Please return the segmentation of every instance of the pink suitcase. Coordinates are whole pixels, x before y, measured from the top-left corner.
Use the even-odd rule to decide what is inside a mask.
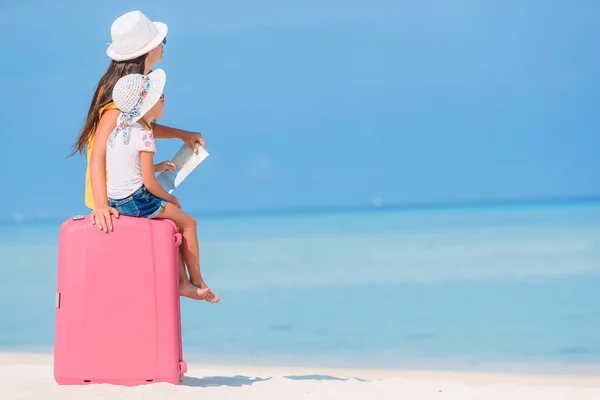
[[[54,377],[58,384],[110,383],[129,386],[157,382],[179,383],[187,369],[182,353],[182,347],[178,274],[180,236],[173,221],[126,217],[113,218],[113,232],[104,233],[86,217],[72,217],[61,225],[58,248],[58,274],[56,300],[56,318],[54,352]]]

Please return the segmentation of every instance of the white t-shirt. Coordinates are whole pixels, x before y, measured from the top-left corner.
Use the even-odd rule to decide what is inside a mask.
[[[141,166],[140,151],[148,151],[154,153],[156,148],[152,130],[146,130],[138,123],[134,123],[128,128],[126,128],[129,133],[129,139],[126,145],[123,134],[123,132],[116,134],[116,130],[110,135],[117,135],[110,139],[107,145],[106,157],[107,177],[107,193],[108,197],[114,200],[120,200],[132,194],[143,185],[143,179]]]

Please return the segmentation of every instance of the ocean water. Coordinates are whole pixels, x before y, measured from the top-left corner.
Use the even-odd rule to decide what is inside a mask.
[[[277,364],[380,368],[518,369],[542,372],[559,369],[565,372],[585,368],[600,372],[600,204],[558,204],[542,206],[501,207],[428,210],[387,210],[325,214],[251,215],[232,217],[199,217],[202,266],[205,279],[223,298],[218,305],[182,299],[184,353],[189,362]],[[58,222],[42,224],[0,224],[0,350],[52,352],[54,323]]]

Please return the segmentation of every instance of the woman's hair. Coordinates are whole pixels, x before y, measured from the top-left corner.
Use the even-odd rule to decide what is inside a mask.
[[[85,122],[78,139],[73,145],[73,150],[69,157],[79,153],[83,155],[86,151],[88,142],[93,135],[100,120],[99,110],[112,101],[112,92],[115,85],[121,77],[131,74],[145,74],[145,61],[148,53],[145,54],[132,60],[122,61],[111,61],[107,70],[100,80],[98,84],[90,105]]]

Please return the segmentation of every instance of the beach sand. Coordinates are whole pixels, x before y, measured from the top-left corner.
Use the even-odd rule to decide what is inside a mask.
[[[16,353],[0,353],[0,400],[34,399],[38,400],[53,399],[69,400],[94,399],[244,399],[356,399],[459,400],[520,400],[563,400],[600,400],[600,376],[576,376],[478,373],[474,372],[379,370],[275,367],[200,365],[190,364],[183,382],[179,385],[157,383],[134,387],[126,387],[103,384],[80,386],[58,386],[53,379],[52,355]]]

